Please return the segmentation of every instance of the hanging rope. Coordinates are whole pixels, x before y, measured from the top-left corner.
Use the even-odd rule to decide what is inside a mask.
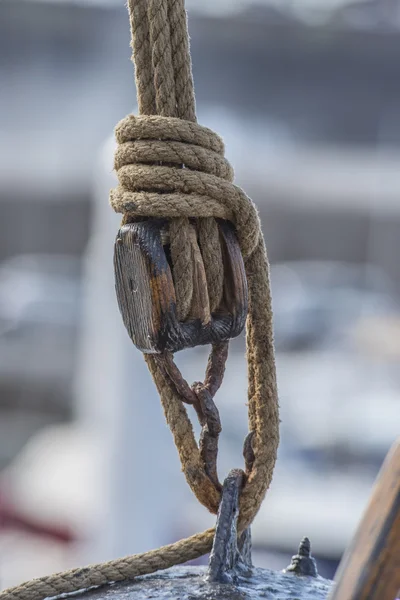
[[[193,265],[191,259],[194,244],[199,244],[206,275],[211,310],[218,306],[221,301],[224,275],[216,218],[227,219],[235,225],[245,264],[249,296],[249,312],[247,321],[248,407],[250,436],[247,445],[251,446],[252,458],[240,500],[239,533],[247,528],[255,517],[271,481],[279,442],[279,420],[273,339],[269,268],[257,211],[243,191],[232,183],[233,171],[225,158],[222,140],[214,133],[196,123],[195,107],[184,0],[128,0],[140,116],[129,115],[116,127],[117,149],[115,163],[119,184],[111,193],[111,206],[123,215],[123,222],[139,217],[160,217],[170,219],[170,237],[174,279],[180,319],[184,320],[190,311],[193,293]],[[37,600],[111,582],[126,580],[191,560],[210,551],[215,530],[211,529],[174,544],[149,552],[40,578],[0,593],[0,600]],[[159,392],[167,422],[172,431],[186,479],[199,501],[213,513],[217,512],[220,499],[220,487],[207,470],[184,405],[182,392],[165,377],[165,370],[157,357],[147,355],[146,360]],[[189,219],[196,219],[197,237],[192,235]]]
[[[162,117],[177,117],[189,123],[196,123],[195,102],[184,0],[129,0],[128,5],[129,9],[134,56],[139,113],[143,115],[158,115]],[[179,320],[184,320],[189,314],[193,292],[193,265],[191,250],[192,242],[189,230],[188,218],[178,211],[179,216],[170,222],[171,251],[174,268],[174,278]],[[199,234],[203,249],[203,259],[207,277],[211,312],[219,305],[222,296],[223,284],[222,258],[217,226],[214,219],[206,218],[198,223]],[[155,151],[156,160],[162,160],[158,157],[166,152],[172,159],[171,164],[189,166],[184,160],[185,156],[180,148],[173,144],[177,134],[173,130],[171,136],[159,154]],[[134,142],[138,137],[131,131],[124,143]],[[116,211],[126,212],[114,195]],[[141,164],[146,160],[143,155],[139,155]],[[205,155],[206,162],[212,160],[212,156]],[[135,178],[135,172],[129,169],[129,174]],[[142,125],[146,128],[147,121],[143,120]],[[156,141],[147,135],[146,140]],[[201,147],[198,155],[201,162]],[[192,154],[197,151],[192,149]]]

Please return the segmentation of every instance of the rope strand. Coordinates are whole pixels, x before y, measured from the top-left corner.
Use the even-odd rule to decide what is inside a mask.
[[[154,115],[157,113],[154,83],[154,77],[152,61],[152,55],[150,43],[149,22],[147,12],[147,0],[129,0],[128,3],[131,32],[131,44],[133,51],[133,59],[135,66],[135,75],[139,113],[145,115]]]
[[[185,121],[196,122],[195,101],[186,13],[183,0],[129,0],[128,4],[132,33],[139,113],[146,115],[156,114],[167,117],[177,117]],[[170,221],[171,253],[179,319],[183,321],[189,316],[193,295],[194,269],[191,261],[192,247],[188,218],[183,216]],[[222,297],[223,281],[223,264],[218,231],[215,221],[212,217],[201,224],[198,220],[199,237],[209,293],[211,310],[217,307]],[[189,166],[183,161],[178,166]]]
[[[203,532],[177,542],[146,553],[133,555],[103,563],[91,565],[87,567],[75,569],[31,580],[22,585],[10,588],[0,593],[0,600],[43,600],[47,598],[78,591],[107,584],[129,580],[142,575],[153,573],[161,569],[165,569],[199,557],[210,551],[215,530],[210,529]]]

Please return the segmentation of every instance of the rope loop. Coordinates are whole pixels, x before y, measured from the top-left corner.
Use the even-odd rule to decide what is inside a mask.
[[[138,140],[149,140],[174,141],[199,146],[223,156],[225,149],[223,141],[221,137],[210,129],[195,122],[187,121],[181,118],[143,115],[137,115],[130,114],[119,122],[115,129],[115,133],[118,144],[122,144],[126,142]]]
[[[200,223],[214,221],[208,218],[219,218],[231,220],[235,226],[244,260],[249,292],[249,312],[247,322],[247,351],[249,386],[249,427],[252,434],[252,446],[254,461],[240,500],[239,530],[243,531],[252,521],[257,512],[271,480],[279,439],[279,424],[272,323],[272,316],[268,262],[258,214],[254,204],[240,188],[232,183],[232,170],[223,156],[224,148],[221,138],[213,132],[193,122],[166,116],[142,115],[138,117],[130,115],[117,125],[116,134],[118,145],[114,162],[120,184],[111,193],[111,206],[126,217],[155,217],[172,219],[195,218]],[[204,467],[188,416],[182,404],[182,397],[178,390],[168,385],[157,361],[151,357],[146,357],[147,362],[160,394],[168,424],[173,432],[187,481],[199,500],[212,512],[216,511],[219,499],[219,491],[212,483]],[[207,238],[202,251],[208,246]]]

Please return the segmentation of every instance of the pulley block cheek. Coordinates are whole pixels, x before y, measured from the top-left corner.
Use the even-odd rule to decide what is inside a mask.
[[[224,264],[224,283],[222,300],[216,311],[211,314],[197,314],[207,285],[204,272],[199,271],[197,284],[193,286],[192,312],[184,322],[178,320],[174,283],[170,265],[168,240],[165,234],[168,224],[166,220],[158,219],[150,219],[123,225],[116,236],[114,259],[116,293],[119,307],[125,326],[135,346],[145,353],[161,353],[165,351],[175,352],[190,347],[221,342],[238,336],[244,328],[247,315],[248,303],[247,283],[242,256],[233,225],[227,221],[218,220],[218,224]]]

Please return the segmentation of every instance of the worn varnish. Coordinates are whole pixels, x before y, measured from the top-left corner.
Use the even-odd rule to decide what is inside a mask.
[[[395,600],[400,589],[400,440],[394,447],[387,457],[376,482],[370,502],[353,541],[346,552],[335,579],[337,584],[329,600]]]
[[[123,321],[134,344],[143,352],[148,353],[175,352],[184,348],[220,342],[238,336],[244,327],[247,314],[248,301],[246,276],[242,257],[233,226],[226,221],[218,220],[224,264],[225,277],[223,298],[218,310],[210,315],[203,307],[207,307],[208,299],[204,302],[204,294],[206,289],[202,283],[206,277],[200,261],[195,273],[194,296],[190,317],[184,322],[179,322],[177,315],[176,300],[173,278],[168,257],[168,246],[163,244],[161,233],[166,226],[165,220],[150,219],[144,221],[126,224],[119,230],[115,245],[114,261],[117,298]]]

